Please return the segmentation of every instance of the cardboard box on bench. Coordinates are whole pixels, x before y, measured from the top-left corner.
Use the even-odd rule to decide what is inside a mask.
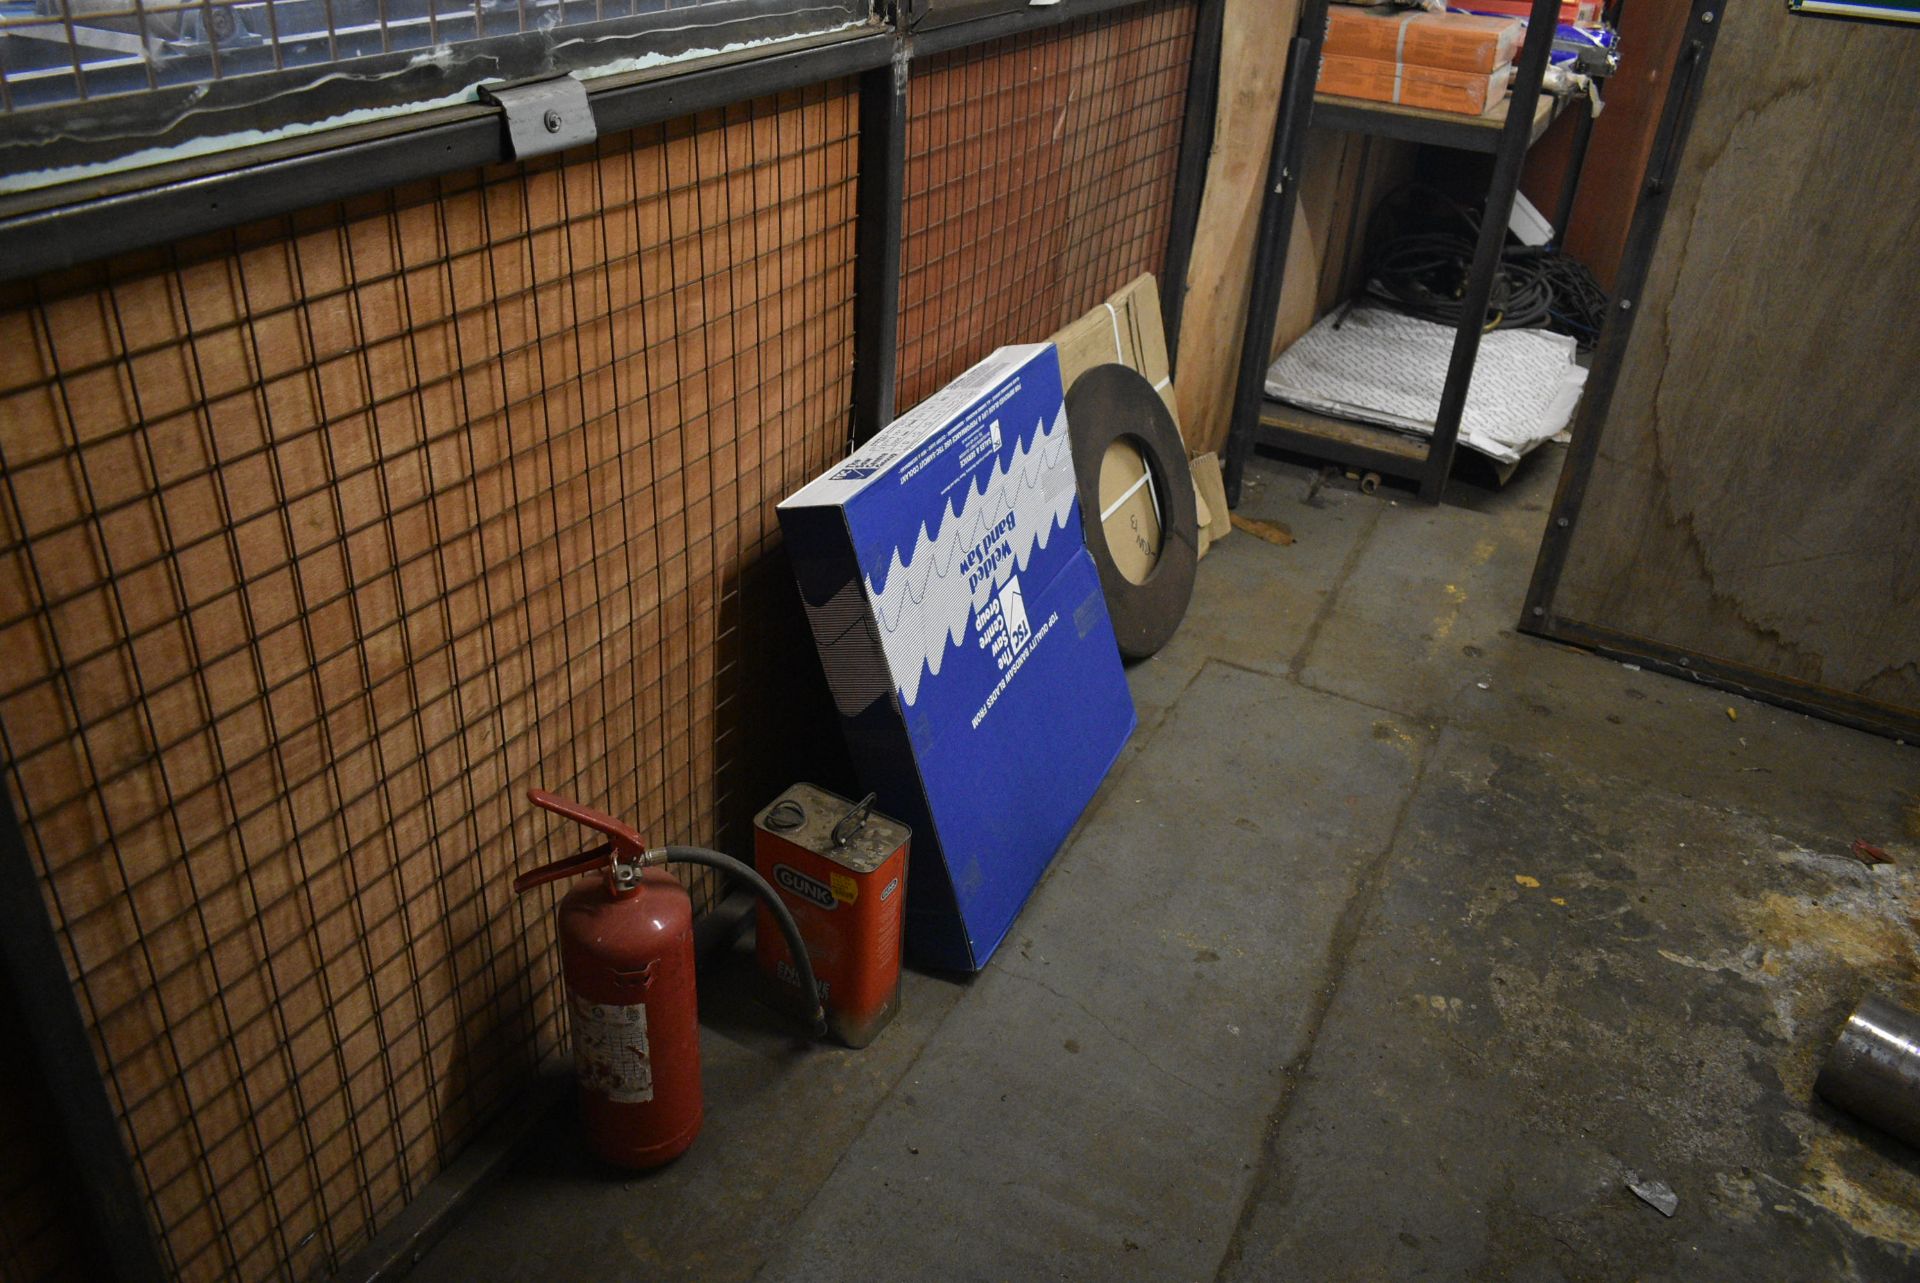
[[[1509,64],[1489,74],[1445,70],[1370,59],[1325,55],[1322,62],[1316,89],[1326,94],[1379,101],[1468,115],[1481,115],[1505,98],[1516,68]]]

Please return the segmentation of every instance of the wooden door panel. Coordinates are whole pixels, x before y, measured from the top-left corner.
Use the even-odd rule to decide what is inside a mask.
[[[1779,4],[1728,5],[1633,325],[1550,611],[1553,617],[1805,687],[1814,703],[1827,696],[1920,714],[1920,154],[1920,32],[1907,28],[1792,16]]]

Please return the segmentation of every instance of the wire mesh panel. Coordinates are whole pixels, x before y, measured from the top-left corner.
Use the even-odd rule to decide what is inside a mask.
[[[763,709],[773,648],[751,632],[789,576],[759,569],[775,530],[773,503],[842,453],[849,401],[856,109],[848,85],[837,84],[616,138],[543,162],[474,172],[11,288],[0,299],[0,718],[11,787],[165,1254],[182,1278],[309,1276],[365,1241],[564,1040],[548,893],[512,900],[509,872],[577,848],[581,835],[533,816],[522,795],[535,783],[628,818],[657,839],[737,844]]]
[[[899,405],[910,407],[1001,344],[1041,340],[1144,271],[1158,272],[1165,252],[1197,5],[1191,0],[1170,1],[1077,21],[1045,34],[1017,37],[956,51],[915,67],[910,85],[901,292]]]

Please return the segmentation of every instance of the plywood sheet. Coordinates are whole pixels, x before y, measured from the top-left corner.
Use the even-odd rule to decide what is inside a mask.
[[[1255,237],[1264,194],[1287,47],[1297,27],[1299,0],[1225,0],[1218,102],[1213,142],[1190,262],[1180,330],[1180,360],[1176,375],[1181,407],[1180,417],[1191,451],[1205,453],[1225,446],[1250,293]]]
[[[1909,29],[1792,16],[1782,5],[1728,6],[1632,333],[1552,613],[1797,683],[1815,700],[1828,693],[1920,713],[1920,405],[1913,361],[1920,324],[1920,174],[1910,142],[1920,135],[1920,42]]]
[[[1365,279],[1367,224],[1376,205],[1393,187],[1410,176],[1417,147],[1411,144],[1324,129],[1311,129],[1308,137],[1270,358],[1278,356],[1333,307],[1352,297]]]

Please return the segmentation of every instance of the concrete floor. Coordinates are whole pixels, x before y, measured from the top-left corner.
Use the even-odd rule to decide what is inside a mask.
[[[1467,489],[1438,511],[1337,481],[1309,500],[1309,471],[1258,464],[1242,513],[1288,524],[1298,541],[1284,548],[1236,533],[1203,562],[1193,610],[1173,645],[1131,672],[1142,728],[989,968],[968,984],[910,974],[903,1017],[866,1051],[798,1047],[748,999],[738,958],[702,982],[707,1126],[695,1149],[666,1171],[633,1179],[582,1159],[564,1110],[415,1271],[424,1280],[564,1278],[789,1279],[1911,1279],[1920,1276],[1920,1157],[1809,1099],[1818,1062],[1852,1002],[1871,985],[1920,999],[1920,760],[1910,748],[1515,634],[1516,619],[1561,455],[1549,447],[1498,494]],[[1667,1182],[1680,1199],[1670,1220],[1626,1190],[1628,1172]],[[1870,871],[1844,853],[1863,836],[1898,861]]]

